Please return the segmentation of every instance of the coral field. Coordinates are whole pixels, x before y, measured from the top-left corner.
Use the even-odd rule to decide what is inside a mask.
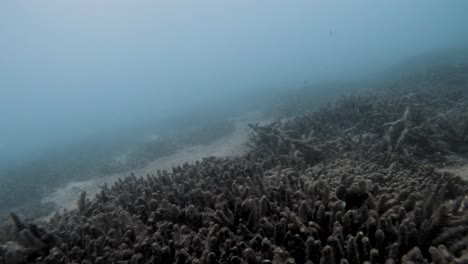
[[[468,184],[459,176],[438,170],[437,166],[456,162],[466,154],[468,147],[468,101],[465,94],[466,85],[458,85],[400,89],[386,89],[363,95],[346,97],[311,114],[263,125],[252,123],[251,150],[241,156],[228,158],[208,157],[193,164],[182,164],[169,171],[157,171],[154,175],[138,176],[132,174],[110,186],[102,186],[99,196],[90,200],[82,193],[76,210],[56,214],[48,223],[38,224],[24,222],[12,212],[13,230],[2,235],[8,242],[0,247],[0,263],[178,263],[230,263],[234,264],[277,263],[355,264],[360,263],[468,263]]]

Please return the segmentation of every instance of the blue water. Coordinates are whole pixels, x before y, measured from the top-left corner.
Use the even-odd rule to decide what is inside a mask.
[[[340,81],[366,78],[408,58],[443,49],[463,47],[468,43],[467,15],[468,1],[461,0],[445,1],[434,0],[354,1],[301,1],[259,0],[214,1],[76,0],[46,0],[36,1],[0,1],[0,166],[20,165],[27,161],[46,158],[50,151],[75,147],[84,141],[97,138],[108,139],[120,134],[135,135],[144,127],[157,127],[158,123],[176,116],[183,116],[190,120],[193,113],[226,113],[255,108],[255,103],[262,101],[276,93],[322,81]]]

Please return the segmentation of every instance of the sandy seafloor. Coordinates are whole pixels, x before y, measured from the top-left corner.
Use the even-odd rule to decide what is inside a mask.
[[[77,182],[71,182],[64,187],[56,190],[45,197],[40,201],[44,204],[51,203],[60,211],[64,209],[70,210],[77,208],[77,201],[81,193],[85,191],[88,199],[92,199],[101,190],[97,185],[101,186],[106,183],[110,186],[120,178],[129,176],[132,172],[137,176],[151,174],[155,174],[157,170],[169,170],[173,167],[187,163],[192,163],[203,158],[212,156],[221,157],[228,157],[237,156],[243,154],[248,146],[244,145],[247,141],[250,129],[247,123],[258,122],[269,122],[269,120],[262,120],[259,113],[250,113],[235,120],[235,128],[233,132],[225,136],[206,145],[197,145],[184,148],[171,155],[165,156],[157,159],[141,169],[124,172],[90,180]],[[55,212],[43,218],[41,220],[48,220]]]
[[[99,187],[106,183],[111,185],[120,178],[129,176],[131,172],[138,176],[142,175],[153,174],[158,170],[169,170],[173,167],[187,163],[192,163],[203,158],[212,156],[221,157],[231,157],[240,155],[244,153],[247,147],[245,144],[247,142],[250,129],[247,124],[251,122],[258,122],[260,119],[257,113],[252,113],[248,115],[235,120],[235,130],[230,134],[212,142],[206,145],[197,145],[184,148],[171,155],[162,157],[150,163],[143,168],[136,170],[124,172],[90,180],[77,182],[71,182],[64,187],[56,190],[42,199],[41,203],[52,203],[59,211],[65,209],[69,210],[77,208],[77,199],[84,190],[87,194],[87,198],[92,199],[100,191]],[[468,161],[463,165],[457,165],[447,166],[440,169],[442,171],[446,171],[460,176],[468,181]],[[48,220],[55,212],[43,218],[41,220]],[[268,120],[261,121],[268,123]]]
[[[449,166],[448,166],[441,169],[443,171],[451,172],[452,173],[460,176],[464,179],[468,181],[468,162],[463,165]]]

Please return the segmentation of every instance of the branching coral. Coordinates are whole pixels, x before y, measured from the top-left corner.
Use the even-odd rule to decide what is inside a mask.
[[[461,113],[464,104],[445,97],[425,93],[388,94],[384,96],[353,97],[342,99],[334,107],[324,108],[314,114],[268,125],[250,125],[254,132],[251,143],[253,150],[243,156],[227,158],[206,158],[193,164],[183,164],[168,171],[157,171],[155,175],[137,176],[133,174],[115,182],[113,186],[103,186],[95,199],[88,200],[85,193],[78,199],[78,209],[58,214],[44,227],[23,223],[17,215],[11,213],[14,241],[0,246],[0,263],[231,263],[351,263],[466,263],[468,258],[468,184],[457,176],[440,172],[420,161],[424,158],[458,152],[466,146],[466,116]],[[428,104],[435,104],[435,110],[428,109]],[[431,116],[436,118],[425,122]]]
[[[424,87],[419,90],[409,89],[394,90],[390,89],[377,91],[365,96],[353,96],[345,97],[335,103],[335,105],[322,108],[309,115],[302,116],[262,126],[258,124],[250,125],[253,132],[251,138],[251,145],[256,153],[263,155],[291,155],[296,157],[296,162],[305,162],[309,164],[314,164],[328,158],[354,150],[369,151],[386,151],[390,153],[403,154],[405,158],[412,158],[432,162],[450,162],[450,155],[464,155],[468,149],[468,104],[467,99],[462,92],[467,87],[458,87],[448,91],[446,87]]]

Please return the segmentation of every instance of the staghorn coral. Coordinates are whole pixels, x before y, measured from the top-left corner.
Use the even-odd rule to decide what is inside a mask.
[[[451,156],[465,154],[468,149],[468,101],[463,92],[467,88],[458,86],[451,88],[433,85],[417,89],[409,88],[375,90],[364,96],[349,96],[337,101],[334,105],[320,108],[311,114],[297,117],[265,125],[251,124],[252,133],[250,146],[254,147],[253,151],[261,155],[287,155],[294,156],[297,163],[304,162],[311,164],[315,164],[325,159],[336,156],[340,153],[355,150],[372,150],[401,154],[406,158],[418,159],[425,162],[436,163],[444,163],[451,162]]]
[[[334,263],[338,262],[357,263],[365,262],[378,263],[404,260],[409,262],[421,259],[439,261],[450,258],[453,263],[463,258],[467,244],[465,236],[468,228],[466,201],[461,196],[450,198],[448,186],[440,178],[450,179],[455,176],[415,165],[408,166],[395,161],[393,166],[400,166],[401,170],[392,172],[392,177],[380,177],[388,174],[392,168],[381,165],[378,158],[373,161],[351,152],[348,157],[328,160],[304,169],[287,162],[290,157],[283,161],[287,166],[279,169],[274,162],[251,155],[247,157],[229,158],[207,158],[192,165],[186,164],[173,168],[172,172],[158,171],[156,175],[141,177],[131,176],[101,190],[101,194],[78,210],[56,215],[45,228],[54,239],[47,240],[43,229],[37,234],[35,227],[23,223],[12,213],[12,218],[18,231],[15,246],[6,246],[3,254],[5,263],[15,263],[10,259],[27,259],[40,263],[51,263],[67,259],[77,262],[88,261],[106,263],[124,261],[139,263],[150,260],[160,263],[260,263],[266,259],[275,263],[293,262]],[[426,197],[435,190],[437,202],[429,207]],[[455,180],[466,196],[467,184]],[[369,196],[381,203],[370,207]],[[263,173],[251,181],[259,167]],[[353,192],[369,194],[365,199]],[[243,194],[239,196],[232,195],[235,189]],[[440,245],[446,246],[445,252],[437,249]]]
[[[445,136],[430,144],[414,136],[416,128],[429,133],[430,129],[418,122],[426,117],[453,107],[453,100],[435,100],[434,95],[409,93],[396,95],[389,92],[386,96],[351,97],[343,99],[333,107],[321,109],[314,114],[264,126],[251,125],[253,130],[252,151],[240,157],[224,158],[209,157],[195,163],[176,166],[169,171],[157,171],[155,175],[137,176],[133,174],[116,182],[111,186],[104,186],[94,200],[87,200],[84,192],[78,202],[78,209],[58,214],[42,227],[22,222],[17,215],[11,213],[14,241],[0,246],[0,263],[243,263],[467,263],[468,237],[468,184],[451,173],[443,173],[428,165],[426,158],[438,159],[439,148],[446,149],[440,155],[459,151],[454,146],[462,141],[451,141]],[[439,126],[438,131],[446,131],[460,139],[464,134],[449,132],[451,126]],[[435,111],[424,108],[425,101],[436,103]],[[415,99],[422,100],[420,106],[410,105]]]

